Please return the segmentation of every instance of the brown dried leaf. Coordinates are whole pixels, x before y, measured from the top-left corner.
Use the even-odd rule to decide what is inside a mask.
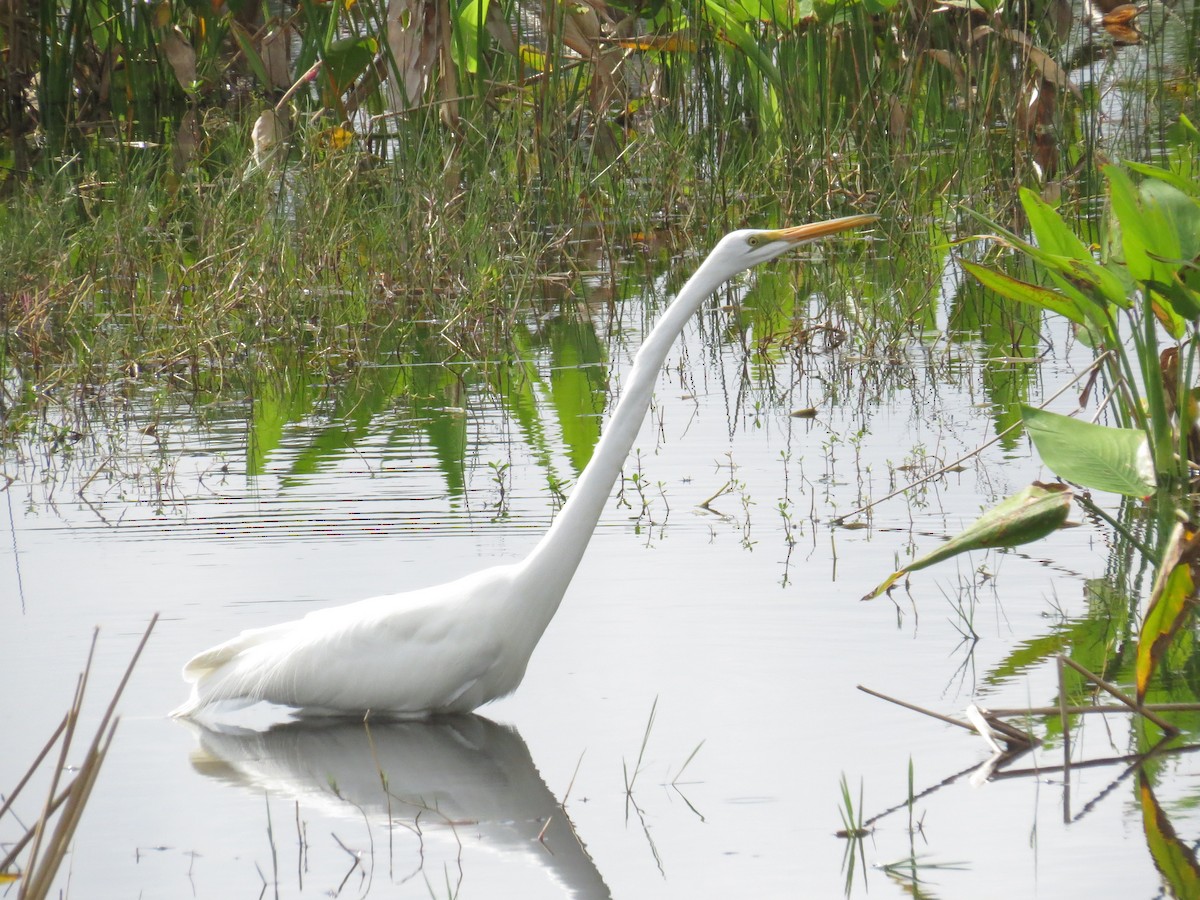
[[[950,71],[954,78],[957,87],[964,100],[969,99],[970,95],[968,76],[960,60],[948,51],[943,49],[930,49],[925,52],[941,65]]]
[[[182,173],[194,158],[200,145],[201,139],[201,133],[198,115],[196,109],[188,109],[181,118],[172,149],[174,169],[176,173]]]
[[[426,89],[428,77],[439,48],[437,9],[423,0],[389,0],[386,17],[387,25],[387,41],[401,85],[399,90],[391,89],[392,106],[400,111],[419,103]]]
[[[263,39],[260,48],[260,55],[271,85],[277,88],[286,89],[292,85],[291,64],[289,58],[289,50],[291,34],[289,27],[271,29]]]
[[[160,47],[167,59],[181,87],[186,91],[191,92],[194,84],[197,80],[196,53],[179,27],[175,26],[167,32],[161,43]]]
[[[1027,35],[1017,29],[1008,29],[1003,32],[1003,36],[1024,49],[1028,60],[1037,70],[1042,79],[1060,88],[1070,90],[1077,98],[1082,96],[1080,90],[1072,81],[1068,73],[1047,53],[1035,45]]]

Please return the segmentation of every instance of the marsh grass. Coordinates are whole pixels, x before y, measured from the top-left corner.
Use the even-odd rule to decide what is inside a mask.
[[[56,177],[20,183],[19,192],[0,212],[0,238],[10,250],[0,280],[2,443],[33,430],[87,433],[82,424],[100,415],[94,403],[148,383],[207,402],[250,394],[291,372],[323,381],[335,389],[365,365],[404,360],[416,345],[425,361],[484,361],[512,356],[515,331],[551,312],[572,316],[585,279],[604,282],[615,297],[642,288],[644,273],[667,270],[666,291],[675,289],[692,266],[678,260],[698,255],[729,227],[813,218],[808,209],[828,203],[802,198],[800,185],[764,200],[764,189],[780,158],[762,149],[708,171],[697,143],[676,130],[632,144],[617,160],[602,162],[582,151],[549,182],[517,162],[524,134],[462,140],[448,134],[410,135],[390,146],[388,160],[353,147],[335,153],[300,132],[287,166],[250,171],[245,136],[250,124],[214,114],[206,124],[204,153],[180,173],[166,149],[96,146],[94,154],[65,162]],[[711,195],[719,184],[724,200],[714,217]]]
[[[126,74],[145,95],[115,117],[127,123],[165,104],[143,130],[60,123],[71,139],[48,143],[23,175],[3,181],[9,200],[0,211],[0,242],[8,251],[0,273],[0,444],[10,448],[19,434],[56,442],[111,414],[100,401],[151,386],[189,399],[197,409],[225,400],[287,397],[297,381],[318,385],[343,413],[352,390],[373,381],[362,369],[419,359],[496,369],[520,354],[525,336],[553,317],[587,318],[599,309],[581,301],[607,290],[608,313],[639,291],[666,299],[720,234],[734,227],[783,224],[868,209],[887,213],[876,239],[811,251],[812,264],[759,271],[737,317],[738,334],[763,373],[788,356],[797,363],[857,353],[883,382],[913,385],[904,348],[936,331],[940,304],[953,304],[958,341],[986,331],[993,344],[1029,349],[1040,339],[1037,324],[1001,305],[979,312],[961,284],[952,298],[939,289],[967,205],[1008,223],[1015,215],[1015,186],[1035,180],[1029,129],[1007,126],[1029,85],[1029,63],[1001,38],[963,44],[962,15],[875,17],[852,5],[839,23],[755,34],[778,69],[797,75],[776,82],[730,48],[702,44],[688,54],[629,55],[626,64],[660,85],[652,103],[597,107],[589,69],[578,60],[547,72],[523,71],[481,50],[477,69],[461,68],[457,96],[431,91],[422,103],[396,113],[367,101],[345,147],[331,137],[346,122],[316,89],[290,101],[291,139],[276,162],[252,167],[251,127],[266,99],[229,82],[229,97],[218,91],[224,37],[195,45],[202,87],[182,91],[165,59]],[[1078,100],[1051,109],[1072,166],[1089,138],[1074,125]],[[166,25],[129,19],[127,39],[162,50]],[[1081,202],[1089,184],[1087,172],[1051,181],[1066,203]],[[995,389],[1012,410],[1030,385],[1018,377]],[[317,36],[306,32],[299,66],[318,56]],[[387,392],[377,383],[350,403],[384,402]],[[861,369],[832,375],[864,390]],[[1055,39],[1034,26],[1034,40],[1049,49]],[[562,42],[564,23],[541,38]],[[377,3],[354,14],[379,19]]]

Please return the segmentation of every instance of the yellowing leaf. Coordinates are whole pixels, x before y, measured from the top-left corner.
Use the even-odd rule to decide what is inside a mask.
[[[913,571],[919,570],[951,557],[970,550],[1014,546],[1040,539],[1058,529],[1065,523],[1073,494],[1067,485],[1035,482],[1023,490],[1007,498],[933,552],[926,554],[892,575],[862,599],[867,600],[874,599],[889,589],[901,578]]]
[[[1177,525],[1159,570],[1138,639],[1135,670],[1137,699],[1139,703],[1143,701],[1150,678],[1167,651],[1176,632],[1192,618],[1196,604],[1196,589],[1190,563],[1200,545],[1200,535],[1189,532],[1181,525]]]
[[[1025,303],[1057,313],[1080,325],[1087,325],[1087,319],[1077,303],[1071,298],[1049,289],[1013,278],[1004,273],[986,268],[964,260],[961,264],[965,270],[986,287],[1006,298]]]
[[[1191,898],[1200,896],[1200,869],[1193,851],[1186,841],[1180,839],[1166,814],[1156,800],[1151,783],[1144,769],[1140,769],[1138,776],[1138,793],[1143,815],[1143,826],[1148,848],[1155,865],[1164,878],[1170,897]]]

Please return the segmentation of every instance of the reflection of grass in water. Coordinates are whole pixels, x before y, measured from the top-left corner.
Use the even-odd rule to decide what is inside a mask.
[[[643,809],[634,798],[634,789],[638,776],[642,770],[642,764],[656,717],[658,697],[654,701],[648,718],[635,764],[631,770],[627,762],[623,758],[622,765],[626,795],[626,821],[628,821],[631,809],[637,817],[650,850],[660,873],[665,879],[666,873],[663,862],[649,829]],[[683,801],[690,811],[702,822],[706,819],[685,795],[682,790],[684,783],[680,780],[703,746],[705,741],[701,740],[680,766],[668,785]]]
[[[861,780],[857,807],[852,797],[845,773],[842,773],[840,783],[842,804],[839,810],[843,825],[842,829],[837,832],[837,836],[847,840],[844,852],[842,867],[846,874],[845,891],[848,897],[852,892],[856,868],[860,864],[865,877],[866,869],[864,839],[872,833],[869,828],[864,827],[863,810],[863,798],[864,786]]]
[[[12,808],[13,802],[30,781],[57,743],[61,742],[60,751],[51,773],[48,794],[36,823],[15,842],[8,854],[0,863],[0,883],[6,880],[23,880],[21,900],[39,900],[47,896],[77,827],[111,743],[119,719],[115,715],[116,706],[158,618],[156,613],[152,618],[113,695],[80,765],[76,768],[67,762],[87,687],[98,631],[94,631],[92,644],[84,670],[80,675],[71,706],[26,773],[0,806],[0,821]],[[29,846],[24,867],[19,873],[13,871],[17,858]],[[73,768],[74,778],[60,789],[60,785]]]

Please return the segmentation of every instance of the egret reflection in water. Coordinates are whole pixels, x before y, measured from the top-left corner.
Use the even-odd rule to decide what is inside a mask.
[[[329,718],[289,720],[263,731],[229,728],[214,729],[187,720],[200,742],[191,759],[197,772],[224,782],[267,794],[269,801],[297,802],[299,817],[318,815],[362,823],[365,816],[371,829],[391,829],[389,838],[373,840],[362,861],[377,888],[391,889],[381,879],[397,883],[425,876],[442,880],[446,871],[456,871],[466,882],[472,878],[471,854],[480,849],[502,856],[506,871],[519,864],[545,875],[564,888],[564,895],[589,900],[612,896],[559,802],[543,781],[518,731],[476,715],[456,715],[416,721],[370,722]]]

